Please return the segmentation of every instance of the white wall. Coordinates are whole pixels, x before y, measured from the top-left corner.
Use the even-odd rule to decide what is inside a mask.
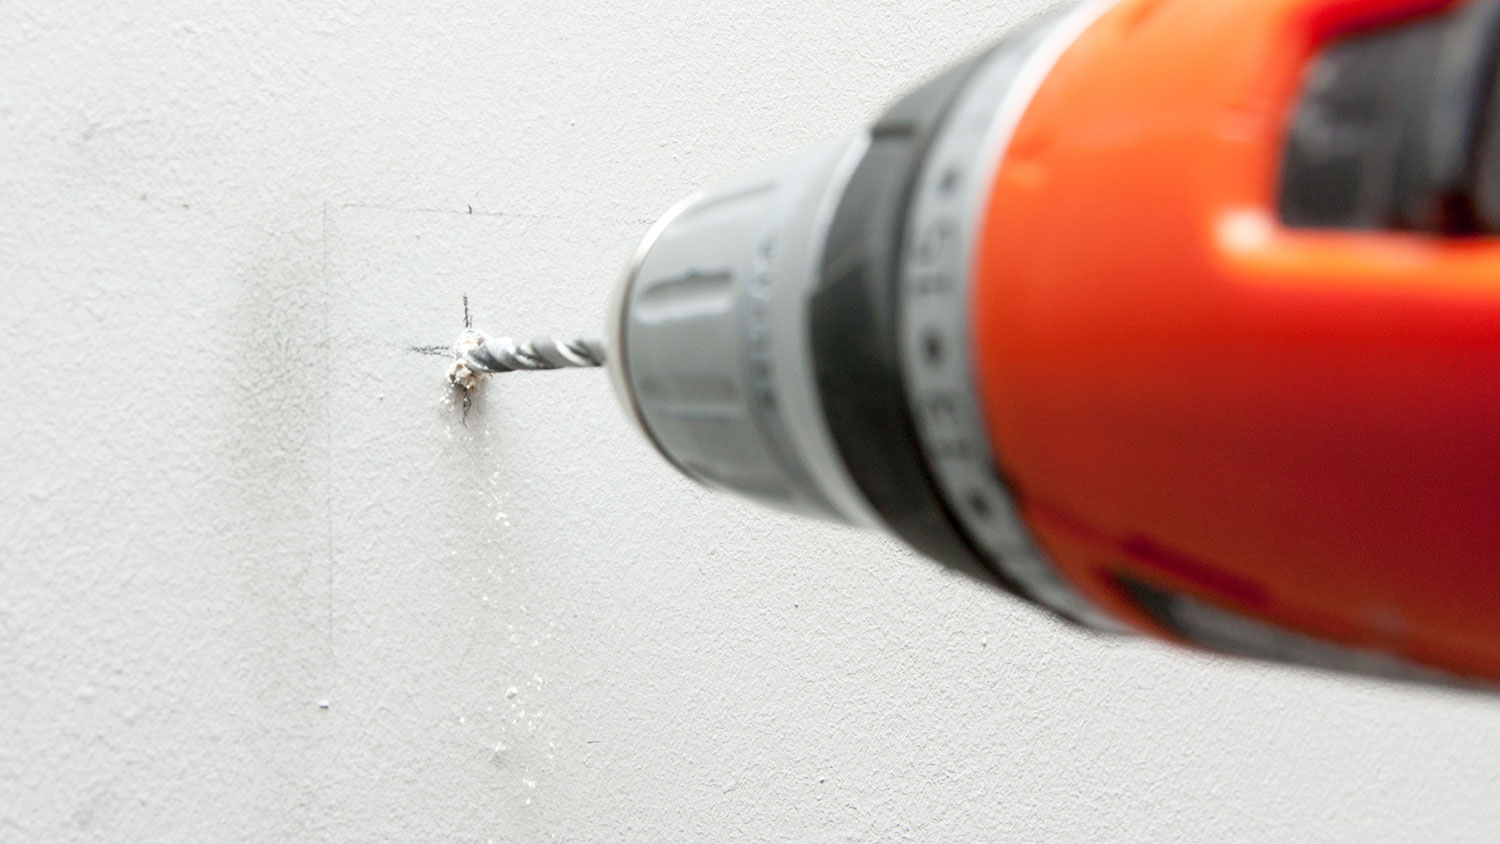
[[[1038,3],[970,0],[435,2],[431,3],[12,0],[0,5],[0,830],[0,840],[495,841],[1491,840],[1500,825],[1500,701],[1260,668],[1082,636],[912,557],[884,539],[790,520],[704,493],[671,473],[625,424],[598,372],[497,381],[464,425],[445,399],[441,362],[403,349],[455,337],[465,290],[483,327],[522,334],[593,329],[609,284],[649,220],[680,195],[859,124],[902,87],[1000,32]]]

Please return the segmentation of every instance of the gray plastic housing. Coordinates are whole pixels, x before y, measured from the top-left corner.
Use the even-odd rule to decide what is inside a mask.
[[[1051,565],[1031,535],[994,453],[979,407],[969,333],[972,265],[987,198],[1012,132],[1061,54],[1117,0],[1090,0],[1039,16],[984,51],[919,85],[887,108],[867,133],[819,149],[677,205],[648,234],[616,293],[609,316],[610,366],[619,397],[664,457],[692,478],[786,510],[887,530],[936,561],[1048,608],[1063,619],[1101,630],[1121,629]]]
[[[607,325],[610,373],[619,397],[641,429],[665,457],[691,478],[793,512],[861,526],[876,523],[868,504],[845,470],[822,415],[809,356],[806,300],[816,281],[826,232],[844,186],[869,144],[864,134],[823,146],[677,205],[649,232],[612,298]]]

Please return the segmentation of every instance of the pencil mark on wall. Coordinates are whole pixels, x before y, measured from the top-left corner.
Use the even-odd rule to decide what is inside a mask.
[[[326,624],[327,646],[331,670],[336,657],[334,612],[335,608],[334,590],[335,582],[334,491],[333,465],[334,461],[334,408],[330,401],[326,406],[325,508],[327,577],[326,588],[327,595]],[[332,336],[329,225],[329,203],[324,201],[322,211],[321,240],[322,246],[321,267],[324,301],[322,310],[324,321],[323,329],[325,342],[331,351],[333,344]],[[324,395],[333,396],[332,367],[324,367]]]
[[[374,203],[345,203],[337,206],[341,209],[373,210],[399,214],[411,213],[432,214],[451,216],[469,216],[532,221],[571,222],[573,218],[564,215],[556,214],[476,210],[472,204],[466,204],[464,209],[431,207],[427,206],[403,206]],[[650,226],[658,221],[654,218],[634,218],[623,220],[621,224]]]
[[[473,404],[473,393],[485,375],[471,372],[461,364],[461,348],[457,345],[408,345],[406,350],[419,355],[450,358],[454,361],[448,372],[448,380],[454,395],[461,401],[463,423],[467,428],[467,418]],[[472,332],[472,318],[468,295],[463,294],[463,322],[465,333]]]
[[[467,216],[540,221],[563,221],[568,219],[562,215],[475,210],[472,205],[466,205],[466,210],[419,206],[399,206],[370,203],[345,203],[340,208],[351,209],[375,210],[396,213],[413,213],[436,214],[454,216]]]

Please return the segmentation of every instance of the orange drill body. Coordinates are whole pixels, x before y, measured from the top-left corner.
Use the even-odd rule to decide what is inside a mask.
[[[1276,198],[1283,141],[1311,54],[1346,33],[1445,9],[1450,4],[1404,0],[1131,0],[1114,8],[1079,38],[1048,76],[1022,120],[996,178],[979,248],[973,305],[976,376],[996,458],[1041,546],[1079,590],[1135,626],[1181,639],[1141,605],[1135,585],[1182,594],[1244,617],[1357,649],[1375,649],[1472,677],[1500,680],[1500,242],[1492,236],[1454,238],[1422,232],[1291,229],[1277,219]]]

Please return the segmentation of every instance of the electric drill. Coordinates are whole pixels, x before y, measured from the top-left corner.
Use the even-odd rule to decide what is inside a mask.
[[[663,456],[691,479],[799,513],[888,530],[922,553],[1090,629],[1144,633],[1219,652],[1395,677],[1470,685],[1500,681],[1500,58],[1500,1],[1405,0],[1094,0],[1048,13],[905,95],[865,130],[678,204],[648,232],[615,294],[608,322],[611,376],[627,410]]]

